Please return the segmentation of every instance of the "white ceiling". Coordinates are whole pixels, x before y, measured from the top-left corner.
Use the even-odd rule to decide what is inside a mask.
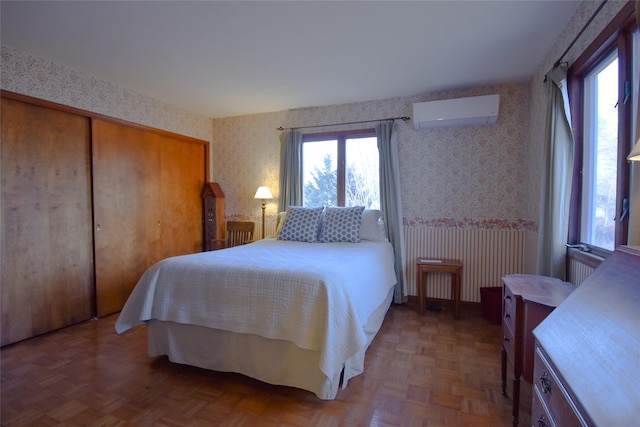
[[[224,1],[11,1],[1,0],[1,44],[30,53],[209,117],[221,117],[416,95],[423,93],[499,83],[527,81],[544,58],[576,9],[579,1],[514,0],[508,1]]]

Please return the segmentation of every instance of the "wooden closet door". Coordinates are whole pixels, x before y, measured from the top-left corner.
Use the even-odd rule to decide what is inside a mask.
[[[162,215],[163,213],[161,232],[163,257],[198,252],[202,250],[203,227],[202,214],[202,200],[201,196],[205,181],[205,146],[200,143],[173,139],[168,137],[163,139],[161,146],[162,172],[161,176],[162,188],[161,195]]]
[[[201,194],[206,174],[206,143],[147,129],[143,129],[97,119],[93,123],[93,175],[95,238],[96,301],[98,317],[121,310],[136,283],[148,267],[166,257],[200,251],[202,247],[202,207]]]
[[[93,183],[95,239],[96,300],[98,317],[120,311],[133,288],[145,270],[162,257],[160,235],[162,207],[159,203],[160,191],[160,167],[159,134],[116,123],[93,119]]]
[[[90,122],[88,118],[7,98],[1,98],[1,175],[2,179],[1,198],[1,311],[2,331],[0,344],[4,345],[89,319],[93,312],[93,262],[91,200]]]

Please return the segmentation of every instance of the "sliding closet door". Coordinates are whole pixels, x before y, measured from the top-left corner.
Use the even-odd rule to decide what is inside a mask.
[[[159,203],[160,191],[160,166],[159,137],[156,133],[115,123],[93,119],[93,184],[95,236],[95,260],[97,315],[102,316],[119,311],[145,269],[160,259],[162,255],[160,249],[161,207]]]
[[[1,198],[1,318],[2,325],[1,344],[4,345],[89,319],[92,315],[93,289],[93,253],[91,215],[90,123],[88,118],[11,99],[1,98],[1,175],[2,179]]]
[[[103,316],[120,310],[140,277],[149,266],[163,258],[200,251],[202,247],[202,203],[201,196],[206,174],[206,142],[147,129],[143,129],[106,121],[93,119],[93,187],[95,234],[96,301],[98,316]]]
[[[162,253],[163,257],[197,252],[202,250],[203,225],[202,216],[203,215],[201,194],[203,190],[205,181],[205,147],[202,143],[179,140],[167,137],[161,143],[162,172],[161,177],[161,192],[162,218]]]

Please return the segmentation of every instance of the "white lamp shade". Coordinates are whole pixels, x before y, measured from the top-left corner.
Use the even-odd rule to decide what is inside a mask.
[[[271,192],[269,188],[265,186],[260,186],[262,187],[259,187],[255,194],[254,198],[257,199],[272,199],[273,197]]]
[[[632,150],[630,154],[628,155],[627,160],[634,161],[640,161],[640,138],[636,143]]]

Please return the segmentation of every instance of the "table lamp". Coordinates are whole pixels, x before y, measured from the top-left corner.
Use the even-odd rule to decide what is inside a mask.
[[[260,186],[257,190],[254,197],[256,199],[261,199],[262,219],[262,238],[266,237],[265,236],[265,218],[266,200],[273,198],[272,194],[269,188],[265,186]]]

